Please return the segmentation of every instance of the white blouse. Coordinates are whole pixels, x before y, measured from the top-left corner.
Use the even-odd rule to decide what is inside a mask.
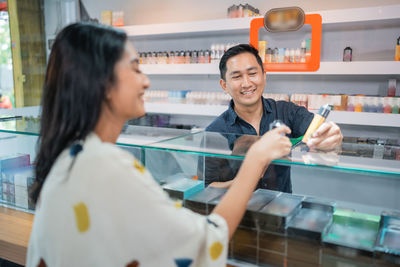
[[[43,186],[36,209],[33,227],[28,249],[27,266],[57,266],[180,266],[226,266],[228,239],[228,229],[225,220],[217,214],[203,216],[181,207],[171,200],[154,180],[149,172],[132,155],[112,144],[103,142],[92,132],[82,145],[83,149],[75,156],[70,154],[71,149],[64,150],[54,164]]]

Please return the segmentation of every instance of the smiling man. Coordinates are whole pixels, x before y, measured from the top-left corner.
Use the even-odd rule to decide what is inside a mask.
[[[262,61],[256,49],[246,44],[240,44],[229,49],[222,57],[219,66],[221,78],[220,83],[222,89],[232,97],[229,108],[211,123],[205,130],[213,132],[253,135],[262,135],[269,130],[269,124],[278,119],[284,122],[291,130],[290,138],[296,138],[304,135],[314,115],[306,109],[289,102],[262,98],[266,82],[266,75],[264,71]],[[210,185],[218,187],[229,187],[238,169],[238,164],[215,162],[215,159],[206,159],[206,163],[204,176],[206,185]],[[292,193],[292,188],[290,178],[290,167],[270,165],[256,188],[265,188]],[[313,135],[307,144],[311,148],[330,150],[340,145],[343,137],[339,128],[334,122],[326,122]],[[230,145],[235,146],[230,139]],[[225,168],[230,168],[228,172]]]

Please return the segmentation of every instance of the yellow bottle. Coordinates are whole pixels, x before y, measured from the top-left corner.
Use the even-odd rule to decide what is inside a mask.
[[[397,39],[397,43],[395,53],[395,61],[400,61],[400,37]]]
[[[260,56],[263,63],[265,63],[265,58],[267,46],[267,41],[259,41],[259,45],[258,49],[259,55]]]
[[[326,119],[329,114],[330,110],[331,110],[331,106],[327,105],[324,105],[319,109],[318,113],[314,115],[314,117],[307,130],[302,140],[305,143],[307,143],[309,138],[318,128]]]

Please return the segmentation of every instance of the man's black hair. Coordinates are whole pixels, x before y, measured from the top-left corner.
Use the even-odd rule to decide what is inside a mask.
[[[248,44],[241,44],[234,46],[227,50],[223,55],[220,61],[219,65],[220,75],[221,79],[226,80],[226,74],[227,68],[226,66],[227,62],[230,58],[243,53],[249,53],[254,55],[255,56],[258,63],[263,71],[264,71],[264,69],[262,61],[258,53],[258,50]]]

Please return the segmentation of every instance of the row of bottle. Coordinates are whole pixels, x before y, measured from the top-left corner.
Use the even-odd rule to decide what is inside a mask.
[[[233,5],[227,9],[227,17],[230,18],[249,17],[260,16],[260,12],[259,9],[255,8],[249,4],[246,3],[246,4]]]
[[[140,64],[200,64],[211,63],[211,51],[207,50],[201,50],[199,51],[181,51],[159,52],[147,52],[139,53],[140,60]]]
[[[210,50],[181,51],[159,52],[143,52],[139,53],[140,60],[140,64],[194,64],[215,63],[219,63],[222,56],[227,50],[237,44],[233,43],[226,44],[212,44]]]
[[[316,110],[323,105],[328,104],[333,106],[333,110],[341,111],[364,112],[385,113],[389,113],[398,114],[400,105],[400,98],[392,97],[383,97],[361,96],[337,95],[317,94],[291,94],[290,101],[298,105],[303,106],[311,110]]]
[[[268,41],[259,41],[259,54],[264,64],[265,63],[304,63],[308,62],[311,56],[311,39],[309,38],[301,41],[301,48],[276,48],[278,47],[272,48],[268,47]]]
[[[200,91],[178,90],[169,90],[171,91],[163,90],[146,90],[144,96],[144,100],[147,102],[158,102],[179,103],[196,104],[223,105],[227,105],[231,98],[229,95],[223,92],[210,92]]]
[[[317,94],[293,94],[289,96],[288,94],[280,94],[264,93],[263,98],[270,98],[276,101],[289,101],[306,108],[310,110],[316,110],[326,104],[333,106],[333,110],[340,111],[367,112],[399,114],[400,98],[396,97],[382,97],[360,96],[339,95]],[[191,91],[189,90],[146,90],[144,97],[146,102],[186,103],[191,104],[199,104],[224,105],[228,104],[231,98],[228,94],[221,92]]]

